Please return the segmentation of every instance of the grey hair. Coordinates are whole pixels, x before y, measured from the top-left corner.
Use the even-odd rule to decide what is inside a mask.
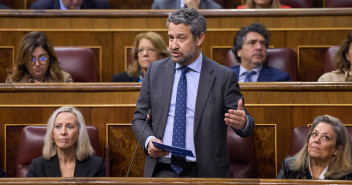
[[[56,150],[56,145],[54,141],[53,143],[53,131],[55,122],[57,115],[63,112],[67,112],[71,113],[75,115],[77,119],[77,123],[79,130],[79,135],[78,140],[76,144],[76,155],[77,159],[81,161],[85,159],[90,155],[94,155],[94,150],[90,142],[84,118],[80,111],[74,107],[70,106],[65,106],[60,108],[53,112],[47,123],[47,130],[44,138],[44,142],[43,151],[42,153],[44,158],[48,160],[52,157],[56,155],[57,151]]]
[[[190,27],[190,30],[192,34],[194,39],[202,33],[206,34],[207,26],[206,20],[205,18],[200,12],[195,9],[191,8],[186,8],[184,9],[180,9],[173,12],[169,14],[167,21],[167,28],[169,28],[169,23],[173,23],[177,25],[182,23]]]

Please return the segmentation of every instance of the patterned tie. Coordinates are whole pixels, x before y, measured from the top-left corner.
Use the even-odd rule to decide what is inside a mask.
[[[251,76],[257,73],[255,72],[257,71],[247,71],[242,74],[247,75],[245,77],[245,81],[243,82],[252,82]]]
[[[186,115],[187,93],[187,83],[186,74],[190,69],[190,68],[186,66],[181,68],[182,71],[178,84],[176,99],[175,113],[173,131],[172,145],[177,147],[184,148],[185,148],[186,123]],[[185,167],[186,162],[186,158],[180,156],[172,155],[171,158],[171,167],[174,172],[178,174],[182,172]]]

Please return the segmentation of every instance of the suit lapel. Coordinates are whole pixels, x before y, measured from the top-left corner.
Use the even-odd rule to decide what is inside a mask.
[[[241,66],[238,66],[234,68],[234,71],[236,75],[237,81],[239,79],[240,67]]]
[[[87,177],[90,170],[90,168],[88,166],[89,162],[89,158],[82,161],[78,161],[80,160],[76,159],[76,163],[74,173],[74,177]]]
[[[259,74],[257,81],[258,82],[268,81],[271,77],[270,76],[271,74],[265,66],[263,66]]]
[[[49,177],[61,177],[61,172],[59,166],[58,158],[56,154],[54,157],[53,157],[49,160],[45,160],[46,165],[45,166],[46,170],[45,170],[47,174],[45,174]]]
[[[200,123],[201,118],[208,99],[209,94],[211,91],[216,77],[213,74],[213,70],[210,66],[211,64],[210,60],[203,55],[202,67],[201,70],[197,94],[195,111],[194,126],[194,132],[193,136],[195,136]]]
[[[171,100],[172,91],[174,78],[175,68],[175,62],[173,62],[171,58],[170,58],[164,66],[163,66],[161,71],[160,72],[160,77],[164,78],[163,79],[162,89],[160,89],[166,93],[162,93],[162,95],[160,98],[161,102],[163,102],[162,109],[160,109],[163,110],[162,114],[161,123],[163,123],[159,125],[163,126],[157,130],[161,131],[156,134],[158,134],[157,137],[162,138],[165,129],[167,118]]]
[[[54,9],[60,9],[61,8],[60,5],[60,0],[54,0],[56,1],[52,1],[53,6],[52,4],[53,8]]]

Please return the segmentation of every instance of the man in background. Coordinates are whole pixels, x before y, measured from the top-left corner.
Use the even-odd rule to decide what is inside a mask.
[[[63,10],[72,9],[108,9],[109,7],[108,2],[105,0],[39,0],[31,4],[31,9],[59,9]]]
[[[212,0],[154,0],[154,1],[152,5],[152,9],[180,9],[185,8],[204,9],[221,9],[222,7],[218,4]]]
[[[258,23],[254,23],[248,26],[240,28],[242,29],[236,34],[234,41],[233,51],[237,60],[241,63],[240,65],[231,67],[231,68],[236,74],[236,76],[239,82],[257,82],[280,81],[291,81],[291,78],[289,74],[285,72],[275,68],[263,65],[266,59],[267,55],[267,50],[269,43],[269,35],[267,30],[262,24]]]

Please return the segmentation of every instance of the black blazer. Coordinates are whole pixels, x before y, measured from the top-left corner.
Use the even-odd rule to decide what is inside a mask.
[[[57,155],[56,155],[49,160],[44,159],[43,156],[33,159],[28,171],[26,177],[61,177],[61,171],[60,173],[59,163]],[[75,170],[74,173],[74,177],[104,177],[106,176],[106,172],[104,160],[102,158],[95,156],[88,156],[88,158],[82,161],[76,160]]]
[[[111,82],[137,82],[139,81],[139,77],[132,77],[128,76],[127,72],[119,72],[121,73],[114,74],[112,77]]]
[[[59,0],[39,0],[31,4],[31,8],[29,9],[60,9],[60,4]],[[109,6],[106,0],[83,0],[83,1],[80,8],[83,9],[108,9],[109,7]]]
[[[289,163],[294,160],[295,160],[295,157],[288,157],[287,159],[286,157],[282,163],[282,166],[276,178],[279,179],[312,179],[312,177],[310,173],[309,168],[307,168],[302,171],[295,171],[291,169],[290,170]],[[352,180],[352,173],[348,173],[348,174],[344,176],[339,179],[333,179],[336,180]],[[328,179],[327,177],[326,179]]]

